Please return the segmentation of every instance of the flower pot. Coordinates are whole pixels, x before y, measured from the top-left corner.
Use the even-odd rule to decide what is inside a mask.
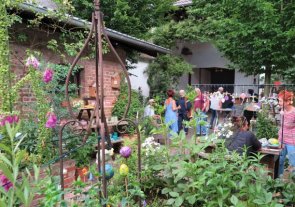
[[[65,108],[66,107],[68,107],[69,103],[68,101],[62,101],[61,104],[61,106]]]
[[[87,167],[78,167],[76,168],[75,177],[76,181],[78,178],[79,176],[82,182],[87,182],[88,180],[89,167],[85,166]]]

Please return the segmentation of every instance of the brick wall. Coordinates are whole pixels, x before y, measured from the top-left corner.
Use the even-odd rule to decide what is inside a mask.
[[[54,38],[58,40],[57,34],[55,33],[51,35],[43,31],[35,29],[26,29],[24,25],[19,25],[12,29],[16,34],[21,33],[27,34],[29,40],[25,42],[21,42],[14,40],[10,45],[11,59],[11,67],[12,71],[17,75],[17,79],[24,77],[27,72],[27,68],[24,66],[26,57],[26,50],[28,49],[37,51],[41,52],[42,55],[45,60],[52,63],[59,64],[65,63],[61,56],[47,49],[47,44],[48,40]],[[114,74],[122,72],[121,67],[113,54],[107,54],[103,56],[104,62],[103,66],[104,68],[104,74],[105,112],[107,117],[111,116],[111,111],[114,104],[119,94],[119,90],[111,87],[111,78]],[[89,91],[88,87],[95,82],[95,59],[81,59],[77,64],[84,68],[80,74],[80,81],[81,89],[80,98],[89,97]],[[31,103],[36,101],[33,93],[29,85],[27,85],[20,90],[20,102],[23,104],[20,104],[16,107],[20,110],[25,114],[30,112],[32,112],[29,107],[23,105],[26,104]],[[124,62],[125,59],[125,53],[121,48],[116,48],[119,55]],[[73,62],[73,57],[67,57],[67,62]]]
[[[64,187],[66,188],[70,188],[75,180],[75,175],[76,165],[74,160],[68,159],[66,160],[64,160],[64,175],[63,173],[64,181]],[[51,175],[54,176],[59,176],[59,169],[60,171],[59,165],[60,163],[59,162],[52,165],[51,166],[52,171]],[[32,203],[31,206],[40,206],[39,203],[44,197],[44,195],[35,195]],[[41,180],[48,176],[48,168],[41,168],[40,170],[39,179],[41,179]],[[1,169],[0,171],[0,177],[2,174]],[[31,173],[33,176],[33,171]]]

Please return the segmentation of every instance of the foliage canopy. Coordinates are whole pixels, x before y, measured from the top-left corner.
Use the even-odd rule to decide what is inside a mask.
[[[150,64],[145,72],[147,73],[148,77],[148,84],[150,87],[150,96],[152,97],[159,96],[161,97],[164,93],[165,95],[167,90],[174,87],[178,84],[179,78],[180,77],[184,74],[192,72],[192,66],[184,61],[181,57],[177,57],[172,55],[167,54],[169,55],[160,55]]]
[[[181,39],[192,41],[196,40],[213,42],[224,55],[232,62],[231,68],[237,68],[247,74],[253,74],[266,73],[266,82],[269,83],[272,73],[280,73],[294,66],[295,60],[294,56],[295,52],[295,32],[294,28],[295,24],[294,12],[295,6],[294,2],[290,1],[258,0],[249,1],[237,0],[218,1],[212,0],[194,0],[192,6],[188,7],[186,12],[187,18],[179,22],[173,21],[161,26],[155,33],[155,39],[157,43],[168,44],[173,44],[176,40]]]
[[[104,14],[104,19],[106,26],[112,29],[134,36],[144,38],[142,37],[146,37],[147,33],[151,28],[162,24],[165,20],[168,11],[173,10],[173,0],[135,0],[131,1],[127,0],[105,0],[101,2],[101,8]],[[91,20],[91,13],[93,10],[93,0],[73,0],[72,3],[75,9],[73,13],[76,16],[86,19]]]

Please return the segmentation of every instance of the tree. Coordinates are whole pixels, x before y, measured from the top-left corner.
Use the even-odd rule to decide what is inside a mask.
[[[192,72],[192,66],[184,61],[182,58],[171,55],[160,55],[150,64],[145,72],[148,74],[148,84],[150,88],[150,97],[160,96],[161,97],[165,96],[167,90],[172,88],[176,86],[178,84],[179,78],[180,77],[184,74]]]
[[[285,1],[267,0],[253,0],[249,1],[239,0],[226,0],[222,1],[210,0],[194,0],[192,6],[187,9],[188,18],[182,21],[178,22],[169,23],[166,33],[173,31],[172,39],[203,40],[213,42],[224,55],[227,58],[231,61],[230,68],[237,68],[247,74],[256,74],[265,73],[265,80],[268,85],[271,79],[271,74],[277,73],[281,73],[294,66],[295,60],[294,56],[295,52],[294,42],[295,44],[295,18],[293,14],[295,9],[295,4],[290,0]],[[162,39],[157,36],[156,40],[160,43]],[[266,88],[266,95],[270,88]]]
[[[142,38],[147,36],[148,31],[153,27],[160,25],[165,21],[166,16],[170,10],[172,10],[174,0],[131,0],[102,0],[101,2],[100,0],[102,12],[104,13],[104,19],[106,26],[112,29],[134,36]],[[91,20],[91,13],[93,10],[93,0],[72,0],[72,4],[75,9],[73,15],[80,17],[87,20]]]

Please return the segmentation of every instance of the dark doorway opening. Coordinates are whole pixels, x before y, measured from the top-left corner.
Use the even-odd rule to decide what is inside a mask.
[[[235,70],[232,70],[220,68],[212,68],[211,71],[211,84],[216,84],[216,88],[215,85],[213,91],[215,91],[221,86],[225,89],[223,90],[228,92],[233,94],[234,90],[234,86],[233,85],[235,81]],[[218,86],[219,84],[220,86]]]

